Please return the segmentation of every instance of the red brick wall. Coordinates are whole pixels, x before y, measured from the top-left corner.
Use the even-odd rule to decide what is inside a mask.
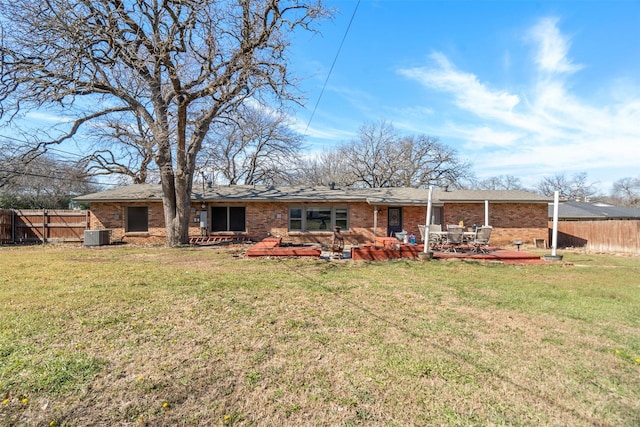
[[[252,238],[258,240],[270,235],[281,237],[286,241],[301,243],[328,243],[333,233],[333,229],[321,232],[306,233],[293,231],[289,233],[288,226],[288,214],[289,206],[328,206],[339,205],[328,203],[297,203],[293,204],[283,203],[255,203],[247,205],[247,234]],[[373,241],[373,207],[365,203],[351,203],[349,207],[349,230],[341,230],[347,244],[359,244]],[[378,233],[383,233],[386,229],[386,218],[383,229],[379,229]]]
[[[533,245],[533,239],[547,239],[548,233],[548,204],[514,203],[489,203],[489,225],[493,226],[491,238],[491,245],[506,246],[512,245],[512,241],[519,240],[527,244]],[[461,219],[465,226],[480,225],[484,224],[485,203],[453,203],[444,205],[443,224],[458,224]]]
[[[165,243],[166,237],[162,202],[125,204],[119,203],[91,203],[90,229],[112,229],[112,241],[124,241],[132,243]],[[494,227],[491,239],[493,245],[508,246],[515,240],[521,240],[528,244],[533,244],[533,238],[548,239],[548,224],[547,204],[527,204],[489,203],[489,224]],[[247,206],[246,215],[247,232],[238,234],[247,236],[255,240],[260,240],[268,236],[278,236],[289,242],[306,243],[327,243],[331,237],[332,231],[308,233],[288,232],[288,211],[290,204],[284,203],[262,203],[242,204],[233,204],[239,206]],[[350,203],[349,208],[349,230],[341,230],[348,244],[358,244],[374,242],[374,207],[366,203]],[[458,223],[461,218],[466,226],[484,224],[484,203],[460,203],[445,205],[443,215],[443,223]],[[145,233],[125,233],[125,218],[126,206],[147,206],[149,210],[149,230]],[[416,235],[418,242],[420,238],[418,225],[426,222],[426,206],[411,206],[403,208],[403,229]],[[387,207],[379,207],[375,236],[387,236]],[[190,220],[190,235],[200,235],[199,222],[193,220],[198,217],[200,206],[193,204]],[[307,203],[295,205],[320,206],[333,204],[327,203]]]

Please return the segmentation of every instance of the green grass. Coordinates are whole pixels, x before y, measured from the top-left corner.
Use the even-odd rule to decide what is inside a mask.
[[[562,264],[524,266],[452,261],[363,263],[347,261],[247,259],[237,256],[241,248],[178,249],[117,247],[85,248],[47,246],[0,249],[0,425],[308,425],[359,426],[454,425],[458,426],[513,425],[632,426],[640,424],[640,258],[566,253]]]

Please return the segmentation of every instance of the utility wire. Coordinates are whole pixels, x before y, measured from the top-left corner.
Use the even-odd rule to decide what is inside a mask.
[[[45,178],[53,180],[61,180],[68,181],[70,180],[69,176],[59,176],[48,174],[28,172],[4,169],[0,169],[0,173],[4,173],[11,174],[8,176],[29,176],[34,177]],[[112,186],[119,186],[120,184],[115,183],[111,183],[101,182],[89,180],[82,180],[82,178],[76,178],[76,180],[83,183],[99,185]]]
[[[358,0],[352,14],[348,25],[346,29],[329,71],[325,80],[318,98],[313,109],[305,130],[305,136],[307,135],[310,125],[313,119],[331,75],[338,58],[355,17],[357,11],[360,4],[360,0]]]

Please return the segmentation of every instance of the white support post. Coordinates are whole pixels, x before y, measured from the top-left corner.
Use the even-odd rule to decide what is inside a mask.
[[[559,191],[555,191],[554,194],[553,222],[552,237],[552,256],[554,257],[556,256],[557,246],[558,224],[558,220],[559,198]]]
[[[484,226],[489,226],[489,201],[487,200],[485,200],[484,219]]]
[[[378,212],[378,206],[376,205],[374,205],[374,224],[373,237],[373,241],[374,247],[376,247],[377,235]]]
[[[426,219],[425,232],[424,247],[423,252],[427,254],[428,250],[430,241],[429,234],[429,230],[431,222],[432,202],[432,198],[433,186],[430,185],[428,195],[427,212]]]

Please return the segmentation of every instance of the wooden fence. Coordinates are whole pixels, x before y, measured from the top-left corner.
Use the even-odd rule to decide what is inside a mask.
[[[84,231],[89,228],[89,211],[85,210],[0,210],[0,243],[7,243],[83,242],[84,237]]]
[[[13,211],[6,209],[0,209],[0,244],[13,243]]]
[[[606,220],[602,221],[558,221],[558,247],[582,247],[591,252],[612,252],[640,254],[640,220]],[[552,232],[552,223],[550,223],[550,237]]]

